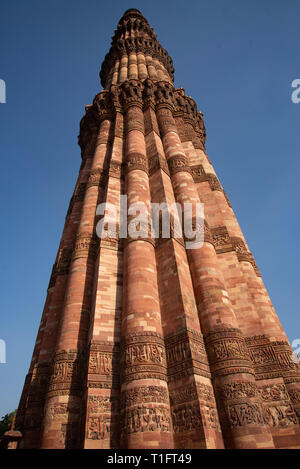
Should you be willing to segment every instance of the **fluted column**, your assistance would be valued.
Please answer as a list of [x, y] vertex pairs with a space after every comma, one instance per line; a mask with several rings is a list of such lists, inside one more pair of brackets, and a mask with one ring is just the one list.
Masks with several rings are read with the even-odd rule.
[[71, 257], [76, 234], [76, 229], [80, 216], [83, 199], [92, 156], [94, 151], [95, 141], [94, 135], [97, 130], [95, 123], [93, 123], [88, 143], [85, 147], [82, 154], [83, 160], [74, 192], [71, 200], [64, 227], [58, 252], [51, 276], [41, 323], [29, 371], [19, 405], [17, 417], [17, 425], [22, 429], [24, 436], [20, 446], [27, 448], [38, 448], [40, 441], [44, 402], [49, 382], [51, 370], [51, 363], [57, 338], [58, 326], [61, 316]]
[[[94, 266], [97, 255], [97, 248], [98, 242], [94, 233], [94, 222], [99, 193], [99, 189], [103, 184], [103, 169], [110, 156], [109, 136], [111, 124], [110, 120], [103, 120], [100, 126], [97, 145], [92, 164], [85, 195], [70, 268], [70, 272], [65, 297], [65, 301], [60, 325], [53, 366], [53, 370], [45, 407], [44, 428], [42, 438], [42, 448], [72, 448], [78, 444], [82, 383], [81, 385], [82, 373], [83, 352], [87, 344], [87, 334], [90, 317]], [[60, 409], [60, 418], [52, 418], [56, 413]]]
[[148, 77], [148, 73], [146, 63], [145, 55], [141, 52], [137, 52], [137, 58], [138, 72], [138, 76], [139, 80], [143, 80], [147, 78]]
[[[101, 66], [100, 79], [104, 88], [86, 108], [86, 116], [81, 120], [79, 142], [83, 158], [78, 180], [71, 200], [61, 241], [49, 284], [48, 293], [29, 372], [26, 379], [18, 414], [24, 436], [20, 446], [24, 448], [124, 448], [133, 449], [188, 448], [272, 448], [299, 447], [300, 399], [300, 366], [292, 362], [292, 352], [230, 204], [205, 150], [206, 134], [203, 117], [195, 102], [182, 88], [174, 89], [172, 60], [161, 46], [148, 22], [138, 10], [130, 9], [124, 13], [113, 36], [110, 49]], [[193, 206], [193, 212], [188, 221], [197, 227], [196, 204], [204, 202], [205, 220], [203, 245], [195, 247], [186, 234], [180, 239], [174, 228], [174, 220], [186, 202]], [[169, 238], [154, 239], [150, 230], [151, 202], [164, 203], [171, 215], [171, 229]], [[104, 240], [99, 234], [100, 202], [112, 203], [117, 212], [122, 200], [122, 216], [115, 236], [112, 231]], [[111, 207], [107, 206], [103, 221], [111, 219]], [[121, 197], [127, 194], [127, 214]], [[124, 223], [129, 233], [124, 236]]]
[[204, 203], [206, 219], [211, 229], [214, 245], [217, 253], [218, 265], [222, 272], [224, 277], [226, 288], [230, 297], [239, 326], [245, 336], [256, 335], [262, 334], [260, 316], [252, 302], [251, 296], [248, 290], [247, 282], [243, 275], [242, 269], [233, 246], [231, 244], [231, 237], [241, 237], [241, 231], [230, 207], [225, 197], [222, 187], [208, 158], [203, 149], [199, 148], [197, 136], [192, 124], [191, 116], [184, 114], [175, 118], [177, 129], [178, 129], [183, 148], [187, 156], [192, 173], [193, 178], [199, 194], [200, 199]]
[[[88, 341], [89, 345], [87, 364], [87, 375], [85, 389], [83, 397], [83, 407], [87, 410], [84, 419], [86, 420], [85, 429], [84, 448], [91, 449], [99, 449], [120, 448], [120, 354], [122, 299], [123, 254], [121, 241], [117, 232], [115, 238], [112, 233], [108, 238], [100, 239], [99, 255], [96, 265], [93, 290], [94, 296]], [[112, 150], [112, 157], [107, 172], [107, 188], [105, 200], [105, 204], [111, 204], [116, 208], [120, 206], [120, 194], [124, 192], [124, 186], [122, 166], [123, 148], [123, 115], [117, 111], [114, 126], [114, 138]]]
[[151, 80], [156, 81], [158, 80], [158, 76], [157, 72], [153, 59], [150, 55], [146, 55], [145, 57], [147, 66], [148, 74], [148, 75]]
[[[175, 238], [171, 229], [171, 238], [157, 238], [155, 251], [157, 263], [158, 287], [161, 309], [163, 331], [166, 345], [168, 384], [170, 396], [175, 448], [224, 448], [224, 444], [219, 421], [209, 367], [199, 320], [192, 281], [183, 240]], [[151, 101], [145, 112], [146, 147], [149, 164], [151, 199], [153, 203], [167, 203], [168, 207], [172, 207], [175, 201], [167, 163], [159, 133], [155, 112]], [[152, 86], [151, 82], [147, 82], [146, 86]]]
[[[226, 291], [223, 278], [218, 268], [216, 254], [207, 229], [203, 245], [200, 249], [188, 249], [187, 253], [200, 315], [200, 320], [209, 358], [222, 425], [223, 434], [227, 447], [240, 448], [247, 448], [274, 447], [271, 435], [263, 420], [261, 404], [257, 397], [257, 393], [253, 369], [246, 348], [245, 344]], [[180, 203], [189, 202], [194, 205], [200, 202], [180, 139], [178, 135], [170, 106], [162, 101], [157, 107], [157, 116], [162, 136], [163, 144], [171, 175], [172, 183], [176, 199]]]
[[[124, 252], [124, 293], [122, 325], [121, 364], [121, 447], [132, 448], [172, 448], [172, 439], [168, 389], [167, 384], [165, 347], [162, 334], [160, 304], [159, 303], [155, 251], [151, 240], [143, 238], [137, 239], [131, 238], [125, 241]], [[126, 164], [126, 192], [128, 196], [128, 208], [134, 203], [141, 202], [150, 210], [150, 196], [147, 160], [144, 137], [144, 126], [140, 85], [137, 81], [126, 84], [124, 92], [124, 98], [126, 109], [125, 121], [126, 129], [126, 146], [125, 150]]]
[[138, 71], [137, 60], [137, 56], [135, 52], [131, 52], [129, 55], [128, 62], [128, 78], [131, 79], [138, 79]]
[[118, 83], [119, 69], [120, 65], [120, 61], [118, 60], [116, 60], [113, 73], [112, 80], [112, 84], [114, 84], [114, 85]]
[[[289, 428], [289, 432], [291, 439], [298, 422], [296, 415], [300, 415], [300, 400], [299, 367], [292, 362], [292, 350], [268, 295], [252, 255], [249, 250], [230, 203], [203, 148], [198, 147], [194, 129], [190, 124], [177, 117], [176, 126], [187, 131], [181, 133], [181, 139], [184, 149], [188, 156], [193, 175], [201, 200], [205, 203], [207, 220], [211, 227], [213, 242], [217, 253], [218, 265], [222, 271], [229, 296], [234, 305], [234, 311], [249, 348], [256, 373], [257, 385], [263, 401], [263, 411], [265, 420], [270, 426], [274, 439], [284, 425]], [[269, 373], [271, 356], [265, 353], [272, 350], [273, 373]]]
[[127, 54], [123, 54], [120, 61], [119, 74], [118, 82], [119, 84], [124, 82], [124, 81], [128, 79], [128, 58]]

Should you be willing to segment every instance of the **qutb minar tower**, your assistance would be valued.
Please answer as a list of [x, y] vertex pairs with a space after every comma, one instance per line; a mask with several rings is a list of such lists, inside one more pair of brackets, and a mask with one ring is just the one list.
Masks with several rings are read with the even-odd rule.
[[[230, 204], [205, 149], [206, 134], [202, 114], [183, 88], [174, 89], [172, 60], [161, 46], [148, 22], [137, 9], [129, 9], [121, 18], [102, 66], [100, 75], [103, 89], [88, 106], [80, 125], [79, 143], [82, 155], [82, 161], [48, 288], [46, 301], [28, 375], [25, 381], [15, 426], [22, 433], [19, 448], [188, 448], [300, 448], [300, 368], [292, 359], [293, 351], [281, 326]], [[103, 201], [119, 207], [120, 199], [126, 194], [128, 205], [143, 202], [148, 208], [152, 203], [162, 204], [204, 203], [204, 242], [198, 249], [186, 249], [186, 237], [175, 238], [171, 223], [171, 234], [168, 238], [98, 237], [96, 227], [100, 219], [97, 208]]]

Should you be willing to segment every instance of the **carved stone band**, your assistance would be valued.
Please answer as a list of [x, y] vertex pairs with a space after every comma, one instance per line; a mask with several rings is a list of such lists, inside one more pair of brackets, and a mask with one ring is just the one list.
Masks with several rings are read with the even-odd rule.
[[87, 188], [94, 187], [92, 186], [99, 187], [100, 185], [104, 185], [103, 186], [107, 183], [107, 172], [102, 169], [104, 168], [98, 168], [96, 169], [91, 171], [91, 172], [89, 176], [86, 188], [89, 189]]
[[164, 341], [161, 335], [149, 332], [147, 333], [137, 333], [128, 335], [123, 342], [121, 346], [121, 375], [123, 376], [124, 382], [141, 379], [157, 379], [166, 381], [166, 359]]
[[177, 155], [179, 156], [174, 156], [169, 159], [168, 160], [168, 164], [171, 176], [179, 172], [186, 172], [191, 173], [191, 170], [189, 166], [188, 161], [186, 157], [181, 155]]
[[77, 236], [73, 256], [73, 260], [80, 258], [88, 258], [92, 260], [96, 260], [98, 254], [99, 242], [98, 238], [94, 235], [87, 232], [83, 232], [78, 235]]
[[239, 237], [230, 237], [227, 228], [224, 226], [222, 226], [211, 228], [212, 242], [218, 255], [227, 252], [235, 251], [240, 262], [245, 261], [249, 262], [253, 267], [257, 276], [261, 276], [261, 275], [251, 252], [247, 250], [247, 248], [243, 239]]
[[63, 395], [80, 395], [82, 383], [80, 378], [81, 374], [81, 370], [82, 356], [80, 352], [76, 350], [64, 351], [65, 350], [57, 352], [54, 358], [53, 366], [48, 393], [48, 397]]
[[140, 170], [144, 171], [148, 176], [148, 160], [146, 156], [140, 153], [132, 153], [128, 155], [127, 154], [126, 167], [126, 172], [128, 173], [131, 171], [136, 170]]
[[205, 336], [205, 342], [212, 372], [215, 375], [222, 375], [240, 373], [247, 373], [254, 374], [254, 372], [247, 348], [241, 332], [237, 329], [225, 329], [211, 332]]

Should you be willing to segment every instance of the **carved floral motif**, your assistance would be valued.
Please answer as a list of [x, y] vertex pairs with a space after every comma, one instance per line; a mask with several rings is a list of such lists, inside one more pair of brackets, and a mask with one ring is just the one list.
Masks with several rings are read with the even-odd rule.
[[170, 432], [171, 428], [171, 421], [169, 409], [167, 407], [156, 405], [151, 407], [147, 407], [143, 405], [138, 405], [137, 407], [131, 408], [124, 412], [122, 416], [122, 420], [121, 437], [133, 433], [137, 433], [150, 431]]
[[227, 407], [227, 414], [230, 427], [233, 428], [239, 427], [247, 425], [264, 425], [264, 418], [262, 412], [261, 405], [254, 403], [255, 404], [245, 402], [245, 403], [232, 404]]

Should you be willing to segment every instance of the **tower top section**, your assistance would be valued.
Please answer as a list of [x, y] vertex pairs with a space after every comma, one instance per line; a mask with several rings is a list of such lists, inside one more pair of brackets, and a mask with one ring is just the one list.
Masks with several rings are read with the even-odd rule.
[[[159, 72], [160, 79], [164, 74], [164, 79], [173, 83], [174, 77], [174, 71], [173, 62], [167, 51], [161, 46], [154, 31], [140, 11], [136, 9], [127, 9], [120, 20], [112, 38], [111, 47], [102, 64], [100, 74], [101, 83], [103, 87], [107, 89], [113, 82], [117, 83], [121, 83], [129, 78], [133, 68], [139, 65], [141, 70], [143, 67], [143, 74], [139, 73], [139, 78], [144, 80], [154, 74], [148, 71], [150, 66]], [[126, 74], [125, 68], [128, 69]]]
[[137, 15], [141, 16], [143, 17], [142, 13], [137, 9], [132, 8], [127, 10], [126, 10], [123, 16], [124, 17], [126, 15], [130, 16]]

